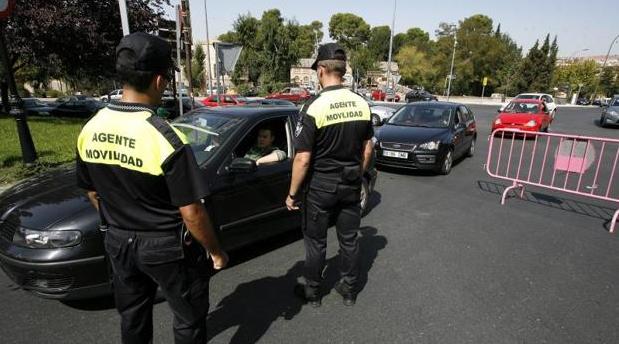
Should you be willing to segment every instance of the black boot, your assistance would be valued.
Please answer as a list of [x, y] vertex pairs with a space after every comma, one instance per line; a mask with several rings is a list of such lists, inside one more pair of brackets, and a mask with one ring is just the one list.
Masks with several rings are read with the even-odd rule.
[[321, 299], [317, 291], [313, 292], [309, 291], [306, 285], [300, 283], [295, 285], [294, 290], [294, 294], [299, 298], [305, 303], [309, 303], [310, 306], [316, 308], [321, 306]]
[[355, 304], [357, 295], [356, 294], [351, 288], [347, 286], [341, 281], [340, 281], [335, 284], [334, 289], [343, 297], [343, 301], [344, 305], [348, 306], [352, 306]]

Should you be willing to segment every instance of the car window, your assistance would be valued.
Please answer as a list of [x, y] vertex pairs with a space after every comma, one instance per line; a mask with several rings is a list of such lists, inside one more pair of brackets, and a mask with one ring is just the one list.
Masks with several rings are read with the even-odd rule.
[[290, 94], [291, 92], [292, 91], [288, 88], [285, 89], [281, 92], [284, 94]]
[[179, 130], [185, 136], [193, 151], [197, 162], [201, 165], [208, 162], [211, 157], [222, 147], [227, 143], [235, 129], [246, 120], [239, 118], [234, 118], [224, 115], [209, 113], [197, 113], [189, 116], [184, 116], [179, 118], [172, 122], [172, 126]]
[[514, 113], [538, 113], [539, 111], [539, 107], [537, 103], [532, 103], [514, 102], [510, 102], [506, 107], [503, 112]]
[[537, 95], [528, 95], [524, 94], [526, 95], [519, 95], [514, 98], [515, 99], [538, 99], [541, 97]]
[[[270, 164], [278, 163], [288, 159], [288, 137], [286, 124], [288, 120], [288, 116], [281, 116], [283, 117], [274, 118], [262, 121], [255, 125], [240, 142], [234, 150], [234, 157], [244, 157], [256, 160], [265, 155], [266, 151], [261, 153], [262, 148], [259, 144], [259, 136], [263, 134], [262, 140], [266, 139], [264, 135], [272, 134], [273, 141], [270, 146], [270, 149], [275, 149], [283, 154], [281, 160]], [[266, 150], [270, 153], [272, 151]]]
[[437, 104], [418, 104], [420, 105], [405, 106], [401, 107], [389, 120], [387, 123], [392, 125], [418, 127], [425, 127], [444, 128], [448, 127], [454, 114], [454, 109], [451, 105]]
[[228, 96], [225, 96], [224, 99], [225, 103], [235, 103], [235, 102], [232, 97]]
[[463, 122], [467, 122], [470, 120], [470, 116], [469, 112], [467, 108], [463, 106], [459, 106], [459, 112], [461, 115], [462, 116], [461, 119]]

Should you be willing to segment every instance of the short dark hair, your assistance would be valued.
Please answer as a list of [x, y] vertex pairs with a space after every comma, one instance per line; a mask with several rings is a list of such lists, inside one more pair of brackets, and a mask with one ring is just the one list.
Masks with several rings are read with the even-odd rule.
[[260, 129], [259, 127], [258, 133], [260, 133], [262, 131], [269, 131], [270, 135], [270, 136], [275, 137], [275, 135], [274, 130], [270, 127], [261, 127]]
[[133, 70], [128, 70], [124, 69], [117, 72], [121, 83], [124, 85], [134, 88], [137, 92], [144, 92], [148, 90], [151, 84], [153, 79], [157, 74], [152, 72], [137, 71]]
[[332, 74], [336, 74], [341, 78], [343, 78], [346, 73], [346, 62], [341, 60], [322, 60], [324, 61], [319, 61], [317, 65], [325, 68], [327, 73], [329, 74], [334, 73]]

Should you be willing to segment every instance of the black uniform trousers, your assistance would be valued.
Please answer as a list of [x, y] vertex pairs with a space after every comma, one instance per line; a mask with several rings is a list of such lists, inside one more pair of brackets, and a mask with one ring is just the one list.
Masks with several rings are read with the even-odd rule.
[[306, 252], [305, 267], [306, 292], [310, 295], [318, 295], [323, 272], [325, 266], [327, 239], [327, 230], [331, 222], [335, 221], [337, 236], [339, 243], [340, 269], [341, 281], [347, 290], [355, 293], [359, 270], [358, 264], [359, 258], [359, 245], [357, 240], [361, 214], [360, 201], [361, 182], [349, 184], [345, 184], [335, 181], [323, 180], [315, 176], [310, 179], [305, 196], [303, 207], [303, 233]]
[[209, 306], [209, 280], [213, 271], [211, 262], [201, 248], [184, 246], [181, 242], [180, 233], [138, 232], [112, 228], [106, 232], [105, 245], [113, 270], [114, 277], [113, 282], [116, 307], [121, 316], [121, 334], [123, 343], [152, 343], [153, 331], [152, 312], [158, 285], [174, 315], [173, 327], [175, 343], [206, 343], [206, 318]]

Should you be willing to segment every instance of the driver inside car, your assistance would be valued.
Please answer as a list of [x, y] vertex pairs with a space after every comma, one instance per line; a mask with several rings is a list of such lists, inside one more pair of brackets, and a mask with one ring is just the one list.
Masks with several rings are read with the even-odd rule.
[[287, 155], [286, 153], [273, 145], [275, 137], [271, 128], [261, 128], [258, 132], [256, 143], [245, 155], [244, 157], [255, 161], [257, 166], [261, 165], [278, 162], [286, 159]]

